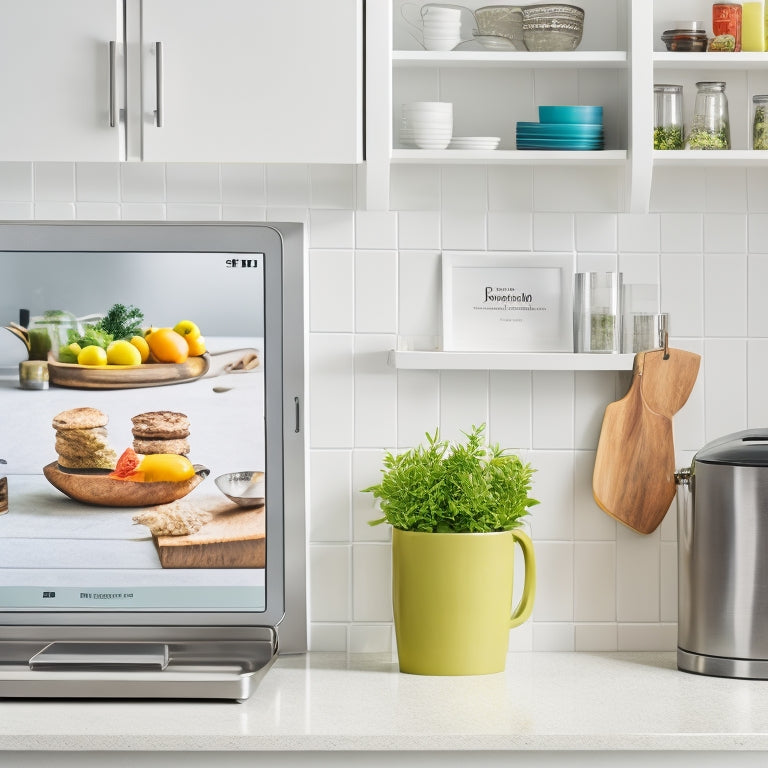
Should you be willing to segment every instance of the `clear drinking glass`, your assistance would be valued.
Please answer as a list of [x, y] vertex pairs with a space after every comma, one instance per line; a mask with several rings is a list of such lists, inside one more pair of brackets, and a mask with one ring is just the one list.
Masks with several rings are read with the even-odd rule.
[[620, 352], [621, 326], [621, 292], [622, 273], [610, 272], [605, 273], [587, 272], [576, 273], [574, 285], [574, 348], [576, 352], [595, 353], [616, 353]]

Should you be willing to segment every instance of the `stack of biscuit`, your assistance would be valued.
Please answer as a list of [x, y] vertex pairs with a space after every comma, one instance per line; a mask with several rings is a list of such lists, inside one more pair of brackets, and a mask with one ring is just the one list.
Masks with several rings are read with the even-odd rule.
[[88, 407], [81, 407], [63, 411], [53, 418], [52, 425], [56, 432], [55, 449], [58, 455], [58, 465], [65, 469], [114, 469], [117, 461], [116, 451], [108, 444], [106, 427], [108, 420], [108, 416], [96, 408]]
[[188, 439], [190, 432], [189, 418], [184, 414], [170, 411], [153, 411], [136, 415], [132, 419], [133, 449], [138, 454], [170, 454], [187, 455], [190, 450]]

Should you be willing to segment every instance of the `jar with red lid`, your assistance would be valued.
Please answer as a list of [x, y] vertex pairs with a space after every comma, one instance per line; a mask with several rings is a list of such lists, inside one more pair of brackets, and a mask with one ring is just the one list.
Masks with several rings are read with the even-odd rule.
[[740, 3], [715, 3], [712, 7], [712, 31], [714, 36], [710, 44], [710, 51], [726, 51], [737, 52], [741, 51], [742, 7]]

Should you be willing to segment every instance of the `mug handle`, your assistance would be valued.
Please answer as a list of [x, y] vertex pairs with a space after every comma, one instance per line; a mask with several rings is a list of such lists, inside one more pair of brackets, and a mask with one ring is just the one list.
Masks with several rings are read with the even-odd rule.
[[[408, 17], [409, 9], [415, 9], [418, 13], [419, 22], [422, 18], [422, 7], [416, 3], [406, 2], [401, 5], [400, 10], [401, 15], [406, 24], [414, 29], [421, 34], [422, 32], [422, 27], [417, 23], [413, 21]], [[421, 45], [423, 46], [423, 38], [418, 37], [409, 29], [407, 29], [408, 33]]]
[[536, 569], [533, 543], [527, 534], [520, 530], [513, 529], [511, 532], [522, 550], [525, 564], [525, 575], [523, 592], [519, 603], [511, 615], [509, 627], [514, 628], [525, 622], [531, 615], [533, 607], [536, 589]]

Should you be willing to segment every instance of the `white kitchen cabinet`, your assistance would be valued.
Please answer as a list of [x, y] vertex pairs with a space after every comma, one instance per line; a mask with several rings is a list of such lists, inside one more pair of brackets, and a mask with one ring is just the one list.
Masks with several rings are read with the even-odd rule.
[[0, 89], [6, 107], [0, 130], [0, 160], [251, 162], [354, 163], [362, 162], [362, 71], [363, 0], [216, 0], [28, 0], [0, 0], [3, 22], [0, 28], [0, 58], [5, 74]]
[[[368, 48], [380, 58], [373, 65], [369, 56], [368, 113], [377, 119], [368, 123], [367, 190], [369, 208], [388, 207], [389, 169], [396, 164], [509, 164], [562, 167], [611, 165], [626, 182], [625, 209], [641, 213], [648, 210], [654, 168], [665, 166], [694, 167], [768, 164], [768, 152], [751, 150], [750, 133], [751, 96], [757, 93], [768, 93], [768, 53], [667, 53], [659, 36], [678, 20], [703, 20], [711, 34], [712, 0], [581, 0], [575, 3], [585, 9], [584, 37], [577, 51], [566, 53], [504, 52], [460, 49], [443, 53], [424, 51], [407, 30], [399, 9], [406, 0], [384, 0], [368, 13], [368, 25], [390, 26], [385, 51], [383, 41], [368, 39]], [[683, 83], [686, 117], [690, 120], [697, 80], [726, 80], [730, 110], [732, 149], [720, 151], [653, 151], [653, 82]], [[538, 104], [603, 104], [606, 145], [603, 151], [519, 151], [515, 149], [515, 122], [536, 120]], [[412, 100], [444, 100], [454, 102], [454, 135], [500, 135], [500, 148], [490, 152], [446, 150], [426, 151], [404, 147], [399, 140], [400, 105]], [[472, 10], [485, 4], [484, 0], [472, 0], [462, 4]]]
[[[110, 127], [110, 94], [116, 100], [119, 96], [110, 86], [117, 88], [121, 80], [123, 25], [123, 0], [0, 0], [0, 72], [0, 96], [4, 105], [0, 122], [0, 160], [69, 160], [82, 159], [106, 161], [119, 159], [124, 140], [124, 129], [117, 121]], [[114, 77], [110, 78], [110, 41], [112, 45]]]
[[[142, 159], [149, 161], [177, 161], [351, 163], [362, 162], [362, 0], [215, 0], [143, 0], [141, 21], [142, 103]], [[159, 78], [156, 42], [161, 44], [162, 64]], [[157, 80], [162, 80], [162, 97], [157, 94]], [[157, 121], [158, 104], [161, 108], [162, 126]]]

